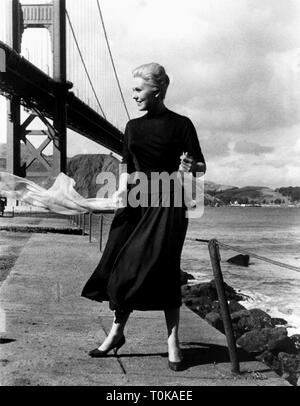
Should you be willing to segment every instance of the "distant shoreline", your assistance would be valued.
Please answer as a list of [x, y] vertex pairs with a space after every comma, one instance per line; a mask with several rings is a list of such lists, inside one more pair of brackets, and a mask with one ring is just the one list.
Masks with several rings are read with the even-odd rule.
[[300, 204], [294, 205], [288, 205], [284, 204], [278, 205], [273, 204], [275, 205], [269, 204], [271, 205], [265, 204], [258, 205], [244, 204], [231, 204], [233, 205], [228, 205], [210, 206], [214, 208], [223, 207], [247, 207], [262, 208], [260, 207], [269, 208], [300, 208]]

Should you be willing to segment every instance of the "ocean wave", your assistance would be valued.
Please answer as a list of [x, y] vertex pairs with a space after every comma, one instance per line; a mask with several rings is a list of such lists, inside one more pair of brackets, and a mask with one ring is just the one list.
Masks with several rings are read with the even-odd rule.
[[255, 293], [247, 291], [242, 292], [247, 296], [246, 300], [240, 302], [245, 308], [249, 310], [255, 308], [259, 308], [267, 313], [274, 318], [281, 318], [287, 321], [286, 327], [288, 332], [288, 336], [296, 334], [300, 334], [300, 312], [298, 312], [299, 309], [291, 303], [287, 305], [286, 304], [274, 303], [274, 298], [264, 294], [259, 293]]

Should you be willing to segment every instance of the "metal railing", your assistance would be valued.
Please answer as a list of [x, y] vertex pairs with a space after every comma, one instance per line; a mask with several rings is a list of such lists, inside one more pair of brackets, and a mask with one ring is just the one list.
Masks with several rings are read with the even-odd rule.
[[71, 225], [75, 225], [78, 229], [82, 230], [82, 235], [85, 236], [86, 234], [86, 228], [88, 233], [89, 239], [89, 243], [93, 242], [92, 241], [93, 225], [93, 221], [95, 217], [99, 217], [99, 229], [98, 233], [99, 237], [99, 249], [101, 253], [103, 249], [103, 241], [104, 219], [104, 214], [111, 214], [115, 213], [115, 210], [111, 210], [97, 211], [86, 213], [75, 215], [69, 217], [69, 221]]

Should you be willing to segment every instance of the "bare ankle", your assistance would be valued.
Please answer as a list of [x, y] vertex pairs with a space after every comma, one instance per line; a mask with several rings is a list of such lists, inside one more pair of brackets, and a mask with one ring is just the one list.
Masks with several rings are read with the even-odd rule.
[[124, 331], [123, 330], [119, 330], [117, 331], [111, 331], [108, 335], [110, 338], [115, 339], [120, 338], [124, 335]]

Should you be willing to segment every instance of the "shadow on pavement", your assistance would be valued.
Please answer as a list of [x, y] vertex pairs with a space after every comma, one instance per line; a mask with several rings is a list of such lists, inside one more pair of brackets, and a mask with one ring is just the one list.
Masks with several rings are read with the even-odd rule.
[[4, 338], [0, 338], [0, 344], [7, 344], [13, 342], [17, 341], [14, 339]]
[[[197, 365], [230, 362], [229, 352], [227, 347], [219, 345], [203, 343], [193, 342], [182, 342], [182, 353], [186, 362], [189, 366], [193, 366]], [[237, 353], [239, 362], [251, 361], [255, 360], [254, 356], [248, 353], [244, 350], [240, 348], [237, 348]], [[192, 348], [184, 348], [184, 346], [188, 346]]]
[[[182, 354], [184, 358], [184, 361], [181, 370], [185, 370], [191, 367], [199, 365], [223, 363], [230, 362], [228, 348], [223, 346], [204, 343], [192, 342], [182, 342], [181, 345]], [[155, 357], [160, 356], [165, 358], [169, 357], [167, 352], [160, 353], [159, 351], [155, 353], [141, 353], [119, 354], [118, 358], [122, 359], [127, 358]], [[240, 362], [251, 361], [255, 360], [254, 356], [248, 353], [244, 350], [238, 347], [238, 358]], [[113, 353], [108, 355], [108, 357], [116, 357]], [[183, 348], [188, 345], [191, 348]]]

